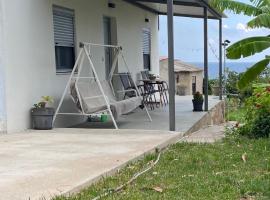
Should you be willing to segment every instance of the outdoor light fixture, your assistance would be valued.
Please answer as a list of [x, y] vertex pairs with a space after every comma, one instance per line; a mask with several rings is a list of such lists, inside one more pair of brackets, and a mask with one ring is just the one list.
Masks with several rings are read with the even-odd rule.
[[114, 3], [110, 1], [108, 3], [108, 7], [111, 8], [115, 8], [116, 7], [115, 3]]
[[229, 40], [225, 40], [222, 44], [222, 46], [226, 47], [227, 46], [231, 43]]
[[[226, 48], [231, 42], [228, 40], [224, 40], [224, 43], [223, 41], [222, 45], [224, 49], [223, 51], [224, 53], [223, 69], [224, 70], [223, 72], [225, 85], [227, 84], [227, 75], [226, 60], [226, 51], [227, 53]], [[226, 99], [227, 91], [225, 86], [224, 88], [225, 99]], [[228, 111], [227, 108], [228, 107], [226, 102], [228, 101], [225, 101], [225, 107], [224, 109]]]
[[147, 18], [145, 18], [145, 22], [148, 23], [149, 23], [150, 20]]

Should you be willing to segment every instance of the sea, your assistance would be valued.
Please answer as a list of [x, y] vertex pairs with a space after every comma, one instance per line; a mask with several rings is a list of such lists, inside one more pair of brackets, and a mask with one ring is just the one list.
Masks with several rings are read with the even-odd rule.
[[[238, 73], [245, 72], [247, 69], [248, 68], [254, 65], [254, 63], [250, 62], [227, 62], [226, 65], [226, 69], [227, 67], [230, 71], [234, 71]], [[209, 72], [208, 70], [209, 75], [209, 79], [213, 79], [218, 78], [219, 74], [219, 63], [217, 62], [209, 62]], [[204, 63], [202, 62], [189, 62], [189, 64], [191, 64], [195, 66], [203, 69], [204, 67]]]

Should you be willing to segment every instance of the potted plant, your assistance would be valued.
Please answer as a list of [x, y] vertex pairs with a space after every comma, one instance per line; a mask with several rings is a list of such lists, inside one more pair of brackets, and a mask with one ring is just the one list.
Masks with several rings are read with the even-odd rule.
[[51, 130], [53, 127], [53, 123], [52, 125], [53, 120], [54, 112], [55, 114], [54, 108], [48, 106], [53, 103], [53, 98], [49, 96], [43, 96], [40, 102], [36, 104], [34, 104], [34, 106], [31, 110], [32, 127], [33, 129], [42, 130]]
[[193, 110], [194, 112], [203, 111], [203, 103], [204, 101], [203, 96], [200, 92], [196, 92], [193, 96], [193, 101], [192, 99], [193, 105]]

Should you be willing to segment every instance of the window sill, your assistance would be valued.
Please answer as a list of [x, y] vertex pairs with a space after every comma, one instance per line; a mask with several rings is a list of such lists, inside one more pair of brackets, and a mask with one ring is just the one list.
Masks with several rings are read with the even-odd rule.
[[[69, 71], [58, 71], [57, 70], [56, 75], [70, 75], [72, 72], [72, 70], [67, 70]], [[78, 73], [76, 70], [74, 74], [78, 74]]]

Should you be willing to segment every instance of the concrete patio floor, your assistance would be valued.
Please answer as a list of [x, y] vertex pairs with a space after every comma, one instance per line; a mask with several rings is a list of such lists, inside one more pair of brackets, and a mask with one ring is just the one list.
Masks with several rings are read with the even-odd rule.
[[[169, 106], [167, 106], [156, 108], [153, 110], [149, 110], [151, 116], [154, 122], [150, 122], [144, 110], [138, 109], [131, 113], [127, 115], [122, 116], [121, 118], [117, 120], [118, 125], [120, 129], [132, 129], [155, 130], [169, 130]], [[207, 113], [205, 112], [193, 112], [192, 96], [176, 96], [176, 131], [181, 132], [186, 132], [198, 121]], [[114, 128], [112, 122], [102, 123], [90, 122], [86, 122], [86, 123], [76, 126], [78, 128], [110, 128], [110, 129]], [[209, 111], [216, 105], [220, 102], [219, 97], [215, 96], [209, 96]]]
[[43, 196], [46, 200], [56, 195], [77, 191], [100, 177], [114, 172], [126, 163], [138, 158], [158, 147], [163, 147], [183, 136], [179, 134], [166, 131], [111, 130], [64, 129], [56, 129], [52, 131], [36, 131], [27, 133], [4, 135], [0, 135], [0, 200], [28, 200], [39, 199]]

